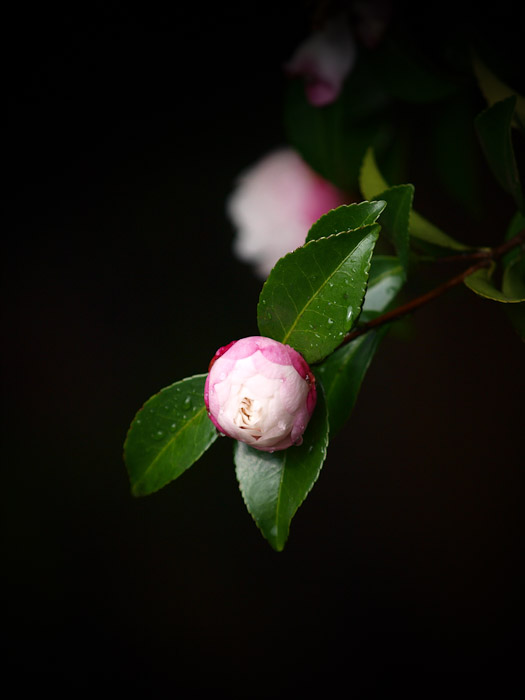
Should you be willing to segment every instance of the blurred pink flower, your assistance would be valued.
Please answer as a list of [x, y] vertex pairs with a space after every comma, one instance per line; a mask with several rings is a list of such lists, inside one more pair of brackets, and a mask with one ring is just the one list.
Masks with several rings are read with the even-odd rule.
[[322, 29], [314, 33], [299, 46], [288, 63], [284, 67], [288, 75], [292, 77], [301, 76], [305, 78], [307, 99], [313, 106], [325, 106], [336, 100], [341, 90], [344, 80], [352, 69], [356, 59], [356, 47], [349, 26], [344, 18], [332, 18], [326, 22]]
[[315, 173], [293, 149], [282, 149], [272, 152], [239, 176], [236, 188], [227, 200], [227, 212], [237, 232], [234, 242], [234, 252], [242, 260], [255, 265], [257, 274], [263, 278], [267, 276], [279, 258], [303, 245], [310, 226], [326, 212], [347, 202], [344, 193]]

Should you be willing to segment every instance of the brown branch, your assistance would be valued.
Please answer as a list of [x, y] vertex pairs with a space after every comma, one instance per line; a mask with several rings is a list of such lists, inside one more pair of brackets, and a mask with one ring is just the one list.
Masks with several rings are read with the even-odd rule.
[[[481, 260], [437, 287], [399, 307], [377, 317], [348, 333], [339, 347], [349, 342], [373, 329], [388, 323], [402, 318], [439, 297], [449, 290], [462, 283], [466, 278], [482, 268], [487, 267], [493, 262], [514, 248], [520, 245], [525, 245], [525, 228], [518, 235], [496, 248], [466, 255], [464, 259], [481, 258]], [[452, 256], [449, 261], [460, 259], [462, 256]]]

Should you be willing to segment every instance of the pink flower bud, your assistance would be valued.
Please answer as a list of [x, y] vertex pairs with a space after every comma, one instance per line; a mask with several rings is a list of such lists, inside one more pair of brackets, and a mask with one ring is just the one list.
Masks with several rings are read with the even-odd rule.
[[262, 451], [271, 452], [302, 444], [302, 437], [316, 404], [315, 379], [303, 357], [293, 348], [266, 337], [252, 336], [231, 343], [219, 349], [211, 361], [205, 385], [204, 398], [209, 417], [220, 432]]
[[321, 30], [314, 33], [304, 42], [297, 49], [290, 60], [284, 67], [290, 77], [302, 76], [305, 80], [305, 87], [308, 100], [314, 106], [324, 106], [336, 101], [345, 79], [353, 67], [356, 57], [356, 48], [351, 32], [344, 18], [331, 18]]
[[227, 202], [227, 211], [237, 231], [233, 250], [241, 260], [255, 264], [258, 275], [265, 279], [279, 258], [303, 245], [310, 226], [322, 215], [348, 201], [344, 193], [315, 173], [293, 149], [280, 149], [267, 155], [239, 177], [236, 188]]

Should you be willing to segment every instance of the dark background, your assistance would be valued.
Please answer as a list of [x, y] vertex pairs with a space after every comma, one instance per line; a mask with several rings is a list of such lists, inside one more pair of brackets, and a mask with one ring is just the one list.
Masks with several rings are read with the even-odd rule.
[[[105, 677], [155, 690], [204, 689], [242, 695], [343, 686], [346, 693], [399, 680], [406, 689], [425, 677], [424, 692], [442, 682], [451, 687], [517, 689], [523, 621], [521, 560], [523, 477], [523, 348], [500, 307], [459, 288], [419, 313], [409, 325], [387, 337], [369, 371], [350, 424], [332, 443], [320, 480], [295, 517], [286, 551], [277, 555], [263, 539], [245, 509], [236, 484], [229, 440], [221, 440], [183, 477], [154, 496], [132, 499], [121, 453], [127, 427], [141, 404], [166, 384], [205, 370], [214, 350], [234, 338], [255, 333], [255, 308], [261, 283], [231, 253], [233, 232], [223, 207], [238, 173], [285, 139], [282, 123], [283, 63], [308, 31], [311, 3], [230, 5], [211, 9], [196, 5], [166, 15], [131, 11], [111, 2], [100, 9], [9, 16], [3, 28], [4, 159], [3, 386], [3, 658], [9, 672], [23, 679], [31, 673], [47, 673], [82, 684]], [[494, 245], [501, 235], [482, 228], [459, 236]], [[444, 216], [440, 197], [426, 216]]]

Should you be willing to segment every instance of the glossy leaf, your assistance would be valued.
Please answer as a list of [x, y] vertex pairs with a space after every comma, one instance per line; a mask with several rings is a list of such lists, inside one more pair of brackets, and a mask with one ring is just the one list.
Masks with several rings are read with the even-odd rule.
[[234, 457], [238, 482], [246, 507], [264, 536], [275, 550], [279, 551], [283, 549], [288, 538], [291, 520], [311, 489], [318, 477], [326, 456], [328, 441], [328, 421], [322, 388], [319, 387], [317, 404], [300, 446], [293, 446], [285, 450], [272, 453], [259, 451], [243, 443], [237, 442], [234, 449]]
[[[323, 385], [328, 411], [331, 437], [340, 430], [351, 414], [366, 372], [381, 341], [387, 330], [387, 326], [359, 337], [337, 350], [316, 368], [316, 375]], [[373, 256], [368, 288], [359, 321], [365, 322], [384, 312], [392, 302], [403, 284], [403, 270], [398, 260], [391, 257]]]
[[359, 322], [366, 322], [378, 315], [384, 312], [400, 290], [404, 282], [404, 274], [403, 269], [398, 259], [392, 256], [382, 256], [376, 255], [372, 258], [367, 291], [364, 300]]
[[380, 228], [376, 223], [359, 229], [311, 241], [278, 261], [263, 286], [258, 306], [258, 321], [260, 334], [290, 345], [300, 352], [309, 363], [320, 361], [335, 349], [358, 317], [366, 289], [371, 258]]
[[499, 290], [495, 285], [493, 281], [493, 276], [496, 266], [493, 262], [489, 268], [483, 268], [468, 276], [464, 281], [465, 285], [474, 292], [479, 295], [491, 300], [503, 303], [517, 303], [525, 301], [525, 296], [513, 296], [514, 291], [518, 293], [523, 292], [523, 280], [521, 287], [516, 280], [517, 276], [512, 279], [507, 279], [507, 290], [512, 290], [512, 294], [508, 295], [505, 291]]
[[[412, 209], [410, 216], [409, 227], [409, 234], [415, 238], [434, 245], [445, 248], [455, 250], [467, 250], [468, 246], [456, 241]], [[360, 173], [360, 188], [363, 195], [367, 200], [380, 199], [384, 199], [383, 193], [390, 187], [379, 171], [374, 155], [373, 151], [370, 147], [365, 155]]]
[[518, 208], [524, 212], [524, 198], [513, 147], [511, 135], [511, 127], [516, 105], [516, 96], [512, 96], [494, 104], [479, 115], [475, 121], [476, 130], [484, 153], [491, 170], [502, 187], [506, 191], [513, 197]]
[[206, 375], [202, 374], [184, 379], [162, 390], [147, 401], [143, 407], [137, 414], [130, 427], [124, 447], [124, 458], [128, 470], [132, 492], [136, 496], [146, 495], [156, 491], [178, 477], [196, 461], [216, 439], [217, 431], [207, 414], [204, 402], [204, 387]]
[[331, 437], [336, 435], [348, 419], [354, 407], [364, 377], [382, 338], [388, 329], [384, 327], [375, 331], [371, 331], [346, 344], [331, 355], [320, 365], [316, 369], [315, 373], [324, 388], [329, 419]]
[[377, 219], [386, 206], [386, 202], [380, 200], [371, 202], [365, 201], [348, 205], [343, 205], [329, 212], [323, 216], [313, 224], [307, 236], [306, 241], [314, 240], [347, 231], [354, 230], [361, 227], [375, 223]]

